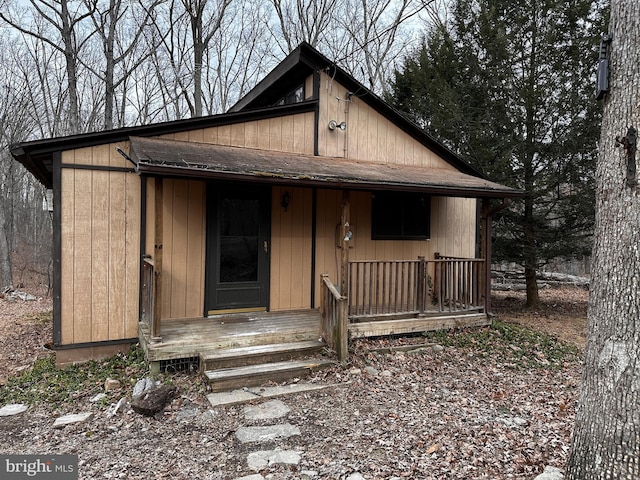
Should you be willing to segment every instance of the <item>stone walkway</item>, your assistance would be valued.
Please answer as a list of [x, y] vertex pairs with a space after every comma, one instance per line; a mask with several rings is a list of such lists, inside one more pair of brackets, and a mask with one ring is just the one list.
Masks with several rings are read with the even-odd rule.
[[[264, 443], [300, 435], [300, 428], [289, 423], [279, 423], [278, 421], [284, 418], [291, 410], [280, 400], [272, 400], [256, 405], [248, 405], [244, 407], [244, 414], [246, 422], [265, 421], [275, 421], [271, 425], [263, 426], [244, 426], [237, 429], [236, 436], [241, 443], [255, 445], [257, 449]], [[299, 464], [301, 457], [301, 452], [292, 450], [281, 450], [277, 448], [273, 450], [257, 450], [248, 454], [247, 463], [250, 470], [257, 471], [269, 466], [276, 465], [290, 466]], [[235, 480], [265, 480], [259, 473], [247, 476], [239, 477]], [[317, 476], [317, 472], [303, 472], [300, 477], [310, 479]]]

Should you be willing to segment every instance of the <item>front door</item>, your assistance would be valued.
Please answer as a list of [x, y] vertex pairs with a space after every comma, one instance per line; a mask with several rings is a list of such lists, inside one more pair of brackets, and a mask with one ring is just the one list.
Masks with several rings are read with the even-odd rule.
[[206, 304], [205, 308], [208, 315], [233, 311], [253, 311], [266, 310], [268, 306], [269, 281], [270, 213], [270, 189], [261, 186], [223, 185], [211, 183], [208, 187], [207, 200], [207, 233]]

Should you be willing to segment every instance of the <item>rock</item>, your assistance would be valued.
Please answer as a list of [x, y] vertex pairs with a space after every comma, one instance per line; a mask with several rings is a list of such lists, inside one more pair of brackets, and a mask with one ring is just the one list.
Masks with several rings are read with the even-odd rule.
[[373, 367], [372, 366], [369, 366], [365, 367], [365, 372], [369, 375], [373, 376], [377, 376], [379, 375], [379, 371]]
[[346, 480], [365, 480], [363, 475], [358, 472], [354, 472], [346, 477]]
[[286, 423], [286, 424], [266, 426], [242, 427], [238, 428], [236, 432], [236, 436], [241, 443], [267, 442], [279, 438], [285, 438], [296, 435], [300, 435], [300, 429], [296, 426]]
[[314, 478], [318, 477], [319, 473], [318, 471], [312, 470], [301, 470], [300, 472], [301, 480], [310, 480]]
[[254, 475], [250, 475], [236, 478], [233, 480], [265, 480], [265, 479], [262, 475], [258, 474], [252, 474]]
[[104, 387], [105, 391], [111, 391], [116, 390], [121, 388], [121, 382], [118, 380], [108, 378], [105, 382], [105, 383]]
[[111, 404], [110, 408], [107, 410], [106, 414], [107, 418], [111, 418], [125, 408], [127, 401], [126, 397], [122, 397], [118, 402], [117, 404]]
[[388, 370], [384, 370], [382, 373], [382, 376], [385, 377], [392, 377], [393, 375], [393, 373], [392, 372]]
[[281, 400], [272, 400], [267, 402], [256, 405], [244, 406], [244, 412], [245, 418], [250, 421], [275, 419], [283, 417], [291, 411]]
[[131, 408], [138, 413], [147, 416], [152, 416], [164, 410], [166, 404], [172, 400], [176, 392], [176, 388], [169, 385], [161, 385], [155, 387], [132, 399]]
[[152, 378], [146, 377], [146, 378], [139, 380], [135, 385], [133, 389], [132, 397], [136, 397], [158, 385], [156, 383]]
[[434, 353], [442, 353], [444, 350], [445, 349], [444, 346], [440, 345], [433, 345], [431, 348]]
[[90, 399], [89, 402], [94, 403], [96, 403], [108, 397], [107, 396], [105, 393], [99, 393]]
[[360, 368], [354, 368], [356, 367], [349, 369], [349, 374], [353, 376], [361, 375], [362, 371]]
[[174, 419], [179, 422], [187, 422], [192, 420], [197, 417], [200, 411], [197, 407], [186, 407], [188, 408], [183, 407], [175, 414]]
[[73, 414], [68, 414], [57, 418], [54, 422], [53, 427], [56, 428], [62, 428], [65, 426], [76, 423], [81, 423], [90, 420], [93, 416], [93, 412], [83, 412], [85, 413]]
[[562, 471], [558, 468], [551, 466], [546, 466], [542, 474], [536, 476], [534, 480], [563, 480], [564, 476]]
[[251, 453], [248, 455], [247, 462], [250, 469], [257, 471], [272, 465], [298, 465], [300, 461], [301, 457], [299, 453], [294, 451], [271, 450], [269, 451], [260, 451]]
[[22, 413], [28, 409], [28, 406], [24, 404], [9, 404], [0, 408], [0, 417], [10, 416], [15, 415]]

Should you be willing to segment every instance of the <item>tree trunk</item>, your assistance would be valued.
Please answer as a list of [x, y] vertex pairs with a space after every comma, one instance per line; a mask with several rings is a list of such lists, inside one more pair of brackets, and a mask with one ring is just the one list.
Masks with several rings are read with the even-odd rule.
[[0, 207], [0, 289], [3, 289], [4, 287], [11, 286], [13, 282], [12, 277], [12, 268], [9, 244], [7, 238], [7, 230], [6, 226], [5, 209]]
[[585, 355], [585, 367], [571, 451], [565, 477], [570, 480], [635, 479], [640, 478], [640, 209], [640, 200], [634, 168], [629, 168], [635, 161], [635, 139], [628, 135], [630, 126], [640, 128], [640, 40], [640, 3], [612, 0], [610, 30], [613, 36], [610, 61], [610, 91], [605, 101], [598, 162], [596, 172], [597, 186], [595, 239], [588, 318], [588, 337]]

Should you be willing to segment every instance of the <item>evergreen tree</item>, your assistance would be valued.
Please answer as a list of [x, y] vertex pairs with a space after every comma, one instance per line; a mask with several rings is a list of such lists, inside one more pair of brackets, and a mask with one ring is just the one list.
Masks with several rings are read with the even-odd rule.
[[561, 1], [557, 0], [454, 0], [449, 21], [433, 28], [413, 56], [406, 58], [402, 69], [396, 72], [388, 99], [409, 117], [493, 179], [524, 191], [524, 198], [497, 218], [494, 241], [495, 258], [516, 261], [524, 267], [527, 284], [527, 305], [538, 304], [536, 271], [553, 257], [580, 257], [590, 251], [594, 214], [594, 171], [600, 122], [600, 107], [593, 97], [597, 49], [605, 8], [604, 4], [588, 0]]

